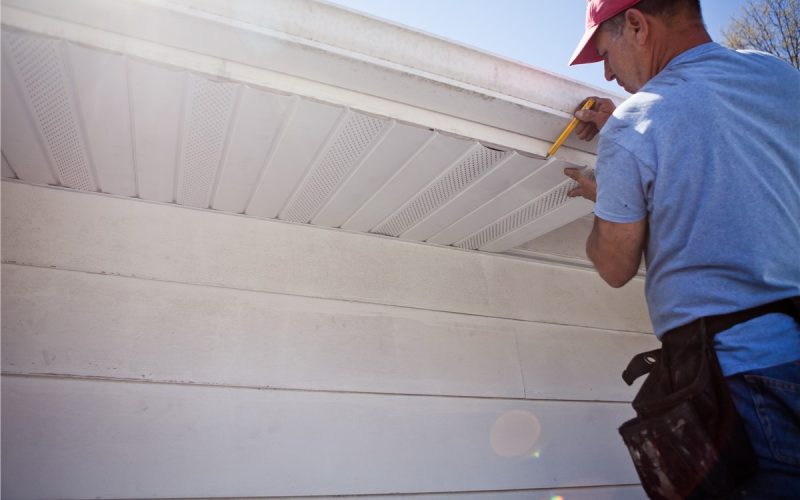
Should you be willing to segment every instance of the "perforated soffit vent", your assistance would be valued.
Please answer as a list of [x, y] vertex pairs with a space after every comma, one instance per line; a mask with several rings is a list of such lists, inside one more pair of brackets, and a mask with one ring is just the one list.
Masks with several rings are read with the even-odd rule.
[[478, 142], [294, 96], [286, 96], [232, 82], [219, 81], [56, 40], [4, 30], [2, 80], [3, 176], [40, 184], [48, 184], [256, 216], [360, 231], [463, 248], [498, 252], [508, 250], [591, 212], [590, 203], [566, 197], [573, 182], [563, 177], [563, 168], [573, 165], [557, 159], [546, 160], [486, 147]]

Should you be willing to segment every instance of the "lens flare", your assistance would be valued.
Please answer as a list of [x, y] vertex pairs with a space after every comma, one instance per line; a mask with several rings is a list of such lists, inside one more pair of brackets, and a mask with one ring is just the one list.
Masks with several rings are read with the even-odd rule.
[[538, 418], [533, 414], [527, 411], [517, 410], [511, 410], [500, 416], [494, 423], [491, 429], [490, 436], [491, 447], [498, 456], [511, 457], [529, 454], [538, 440], [541, 431], [541, 427]]

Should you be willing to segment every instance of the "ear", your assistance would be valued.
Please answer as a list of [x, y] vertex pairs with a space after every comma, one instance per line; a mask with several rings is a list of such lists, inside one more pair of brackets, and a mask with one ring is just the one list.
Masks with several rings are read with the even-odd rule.
[[631, 8], [626, 11], [625, 16], [625, 31], [629, 32], [633, 37], [635, 42], [640, 45], [644, 45], [649, 35], [650, 21], [646, 15], [637, 9]]

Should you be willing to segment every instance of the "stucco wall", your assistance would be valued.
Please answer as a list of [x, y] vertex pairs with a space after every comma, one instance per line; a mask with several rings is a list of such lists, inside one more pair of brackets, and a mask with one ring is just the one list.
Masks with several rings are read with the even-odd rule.
[[628, 402], [637, 389], [625, 386], [618, 375], [631, 355], [654, 346], [639, 279], [620, 290], [609, 289], [590, 270], [173, 206], [3, 181], [2, 186], [2, 488], [3, 498], [180, 498], [419, 494], [415, 498], [641, 498], [637, 478], [615, 428], [632, 414]]

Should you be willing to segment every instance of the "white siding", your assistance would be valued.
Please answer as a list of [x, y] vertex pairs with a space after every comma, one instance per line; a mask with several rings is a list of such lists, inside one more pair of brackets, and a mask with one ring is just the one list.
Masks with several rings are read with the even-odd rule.
[[3, 181], [2, 238], [3, 496], [8, 498], [261, 497], [273, 496], [424, 494], [413, 498], [515, 499], [528, 498], [641, 498], [641, 488], [615, 428], [631, 415], [627, 402], [634, 393], [618, 376], [631, 354], [653, 347], [639, 280], [620, 290], [609, 290], [591, 271], [344, 232]]
[[277, 293], [357, 301], [520, 320], [584, 326], [634, 332], [651, 331], [642, 293], [644, 281], [636, 280], [622, 289], [612, 290], [591, 270], [559, 267], [495, 255], [463, 251], [385, 238], [245, 217], [93, 195], [78, 195], [66, 190], [46, 190], [8, 182], [4, 186], [3, 261], [74, 270]]

